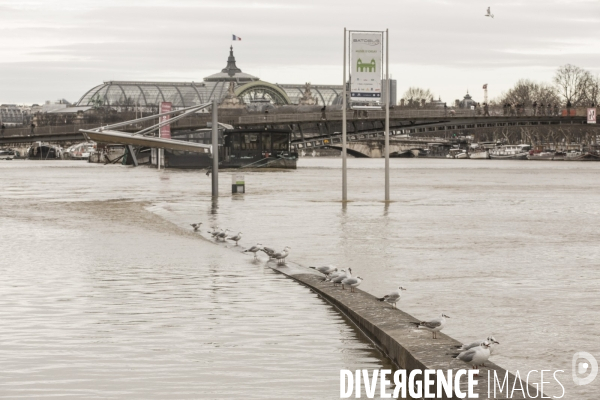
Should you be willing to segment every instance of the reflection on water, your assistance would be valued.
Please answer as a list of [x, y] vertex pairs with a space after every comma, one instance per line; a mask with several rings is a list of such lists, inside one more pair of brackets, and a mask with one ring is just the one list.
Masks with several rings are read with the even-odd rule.
[[341, 206], [339, 159], [302, 159], [296, 171], [246, 171], [247, 194], [231, 198], [228, 173], [222, 173], [221, 197], [216, 204], [210, 201], [210, 178], [197, 171], [160, 171], [70, 162], [16, 162], [0, 164], [2, 241], [9, 246], [0, 253], [1, 284], [0, 338], [8, 351], [0, 390], [29, 396], [36, 391], [92, 396], [187, 397], [228, 398], [239, 394], [252, 398], [338, 398], [339, 368], [375, 368], [382, 364], [378, 355], [331, 309], [306, 289], [241, 255], [209, 244], [192, 233], [188, 223], [200, 221], [245, 233], [241, 244], [252, 245], [257, 241], [275, 248], [292, 247], [290, 259], [305, 265], [334, 264], [351, 268], [365, 279], [360, 288], [379, 296], [398, 283], [407, 288], [399, 307], [422, 319], [444, 312], [452, 317], [445, 331], [459, 340], [470, 341], [492, 334], [502, 343], [494, 361], [511, 370], [562, 369], [567, 398], [593, 399], [599, 383], [577, 388], [569, 384], [572, 353], [585, 350], [600, 357], [600, 347], [595, 340], [600, 273], [598, 269], [599, 163], [450, 160], [392, 160], [392, 205], [383, 204], [383, 160], [349, 159], [349, 205]]

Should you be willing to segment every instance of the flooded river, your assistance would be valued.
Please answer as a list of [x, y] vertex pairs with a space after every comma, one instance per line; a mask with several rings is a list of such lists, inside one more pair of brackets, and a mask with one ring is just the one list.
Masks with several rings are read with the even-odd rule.
[[[301, 159], [297, 171], [246, 171], [247, 195], [230, 196], [231, 173], [221, 173], [219, 202], [210, 201], [210, 179], [202, 172], [97, 165], [73, 161], [8, 161], [0, 163], [0, 341], [3, 367], [0, 371], [0, 398], [72, 398], [339, 399], [339, 369], [390, 367], [388, 361], [330, 306], [307, 289], [247, 257], [208, 242], [192, 232], [189, 223], [199, 221], [243, 232], [242, 246], [260, 243], [279, 249], [290, 245], [292, 260], [304, 265], [327, 264], [348, 267], [365, 279], [360, 289], [380, 296], [399, 284], [408, 289], [398, 307], [424, 320], [444, 312], [451, 317], [445, 332], [459, 340], [470, 341], [492, 334], [502, 343], [491, 360], [512, 371], [559, 370], [569, 399], [596, 399], [600, 382], [575, 388], [571, 380], [571, 356], [577, 351], [588, 351], [600, 359], [600, 346], [597, 341], [600, 279], [598, 236], [600, 232], [600, 163], [411, 159], [392, 159], [392, 205], [383, 204], [383, 160], [349, 159], [349, 205], [340, 204], [340, 159]], [[547, 392], [560, 395], [553, 387]]]

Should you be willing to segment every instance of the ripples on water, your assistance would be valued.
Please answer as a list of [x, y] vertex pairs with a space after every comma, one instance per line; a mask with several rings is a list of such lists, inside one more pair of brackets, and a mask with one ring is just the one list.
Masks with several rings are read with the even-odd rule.
[[339, 159], [304, 159], [297, 171], [246, 172], [247, 195], [232, 198], [228, 193], [230, 174], [221, 173], [221, 198], [216, 205], [209, 202], [210, 180], [201, 171], [158, 171], [70, 162], [7, 162], [0, 165], [2, 189], [0, 273], [7, 278], [0, 282], [0, 337], [6, 362], [1, 374], [0, 392], [23, 397], [59, 395], [109, 397], [298, 398], [338, 398], [340, 368], [379, 368], [383, 360], [334, 311], [306, 289], [243, 256], [209, 244], [190, 233], [188, 223], [198, 220], [244, 232], [243, 244], [263, 243], [277, 248], [290, 245], [292, 259], [305, 265], [323, 263], [350, 266], [365, 279], [361, 288], [379, 296], [397, 283], [408, 288], [399, 307], [422, 319], [445, 312], [452, 317], [446, 333], [466, 342], [493, 333], [502, 344], [494, 361], [510, 370], [563, 369], [568, 398], [596, 399], [598, 383], [576, 389], [569, 385], [572, 353], [585, 350], [600, 357], [597, 341], [600, 273], [598, 269], [599, 164], [456, 160], [392, 160], [392, 198], [397, 202], [384, 207], [382, 160], [349, 160], [349, 196], [352, 201], [345, 209], [341, 207]]

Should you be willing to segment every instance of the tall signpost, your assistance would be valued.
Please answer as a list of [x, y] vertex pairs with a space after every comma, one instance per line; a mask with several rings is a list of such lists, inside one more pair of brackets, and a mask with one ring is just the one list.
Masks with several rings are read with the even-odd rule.
[[[347, 133], [346, 118], [346, 85], [349, 84], [350, 94], [350, 108], [357, 110], [381, 110], [383, 105], [385, 109], [385, 201], [390, 202], [389, 171], [389, 107], [391, 86], [389, 80], [389, 30], [383, 31], [348, 31], [344, 27], [343, 110], [342, 137], [342, 187], [342, 200], [347, 202], [346, 137]], [[348, 32], [350, 41], [349, 46], [349, 67], [350, 72], [348, 82], [346, 78], [346, 43]], [[382, 85], [383, 73], [383, 51], [384, 47], [383, 38], [384, 34], [386, 39], [385, 48], [386, 52], [385, 59], [385, 89]]]
[[386, 95], [384, 100], [385, 102], [385, 171], [385, 201], [386, 203], [390, 201], [390, 184], [389, 161], [389, 138], [390, 134], [389, 125], [389, 113], [390, 93], [391, 87], [389, 77], [389, 33], [387, 28], [386, 30], [386, 46], [385, 44], [386, 52], [386, 86], [385, 91]]
[[347, 31], [344, 27], [344, 38], [343, 61], [343, 87], [342, 118], [342, 186], [342, 201], [347, 203], [347, 155], [346, 151], [347, 131], [346, 110], [347, 106], [347, 101], [346, 88], [347, 84], [346, 77], [346, 47]]

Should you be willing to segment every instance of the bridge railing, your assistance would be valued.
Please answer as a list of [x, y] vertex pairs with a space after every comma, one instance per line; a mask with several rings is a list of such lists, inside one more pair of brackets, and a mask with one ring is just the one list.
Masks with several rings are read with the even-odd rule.
[[[44, 136], [57, 135], [67, 135], [79, 132], [80, 128], [90, 130], [107, 124], [96, 123], [88, 124], [79, 124], [52, 125], [32, 127], [10, 128], [4, 130], [2, 137], [6, 139], [12, 138], [35, 137], [40, 136], [42, 140]], [[210, 120], [210, 116], [200, 115], [190, 117], [173, 122], [171, 126], [177, 128], [198, 128], [199, 125], [206, 125], [206, 122]], [[124, 127], [123, 130], [132, 132], [140, 130], [153, 125], [155, 121], [147, 121], [133, 126]]]
[[[306, 122], [324, 120], [324, 121], [335, 120], [333, 121], [342, 120], [343, 111], [326, 111], [324, 117], [322, 113], [307, 113], [285, 114], [267, 113], [259, 115], [255, 115], [239, 116], [239, 124], [245, 125], [248, 124], [266, 124], [289, 123]], [[475, 110], [446, 110], [420, 110], [390, 109], [390, 118], [442, 118], [483, 116]], [[349, 110], [347, 113], [347, 120], [376, 119], [385, 119], [385, 110]]]

